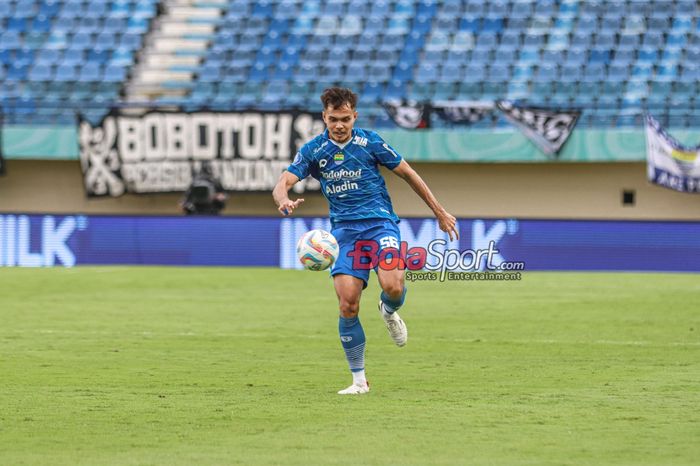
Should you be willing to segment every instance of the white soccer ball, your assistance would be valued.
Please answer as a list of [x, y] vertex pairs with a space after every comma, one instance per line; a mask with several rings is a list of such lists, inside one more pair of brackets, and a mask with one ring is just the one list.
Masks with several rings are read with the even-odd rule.
[[306, 269], [316, 271], [325, 270], [334, 264], [338, 257], [339, 253], [339, 246], [334, 236], [330, 233], [321, 229], [314, 229], [304, 234], [299, 240], [297, 244], [297, 255], [301, 263]]

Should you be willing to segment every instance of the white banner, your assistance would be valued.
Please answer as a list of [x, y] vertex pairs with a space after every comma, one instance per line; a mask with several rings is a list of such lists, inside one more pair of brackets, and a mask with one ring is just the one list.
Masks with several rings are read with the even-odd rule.
[[[125, 193], [181, 192], [186, 190], [203, 162], [207, 162], [226, 191], [272, 191], [280, 174], [291, 162], [294, 155], [303, 144], [323, 131], [324, 125], [319, 114], [292, 112], [195, 112], [191, 113], [156, 111], [137, 116], [112, 111], [96, 127], [79, 115], [79, 129], [80, 160], [88, 196], [119, 196]], [[319, 182], [310, 177], [294, 186], [296, 192], [321, 189]]]
[[647, 164], [647, 176], [649, 181], [667, 188], [682, 192], [696, 193], [700, 192], [700, 145], [690, 148], [682, 145], [667, 133], [651, 115], [646, 116]]

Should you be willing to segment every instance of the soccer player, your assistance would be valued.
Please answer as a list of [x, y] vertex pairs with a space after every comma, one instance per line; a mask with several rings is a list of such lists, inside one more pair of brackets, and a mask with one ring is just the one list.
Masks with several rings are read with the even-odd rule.
[[[332, 232], [340, 245], [340, 254], [331, 271], [339, 304], [339, 334], [353, 378], [353, 384], [337, 393], [344, 395], [369, 393], [369, 386], [365, 374], [365, 335], [358, 316], [360, 299], [369, 277], [369, 268], [353, 267], [353, 259], [349, 254], [360, 240], [377, 241], [379, 254], [384, 248], [398, 248], [400, 244], [399, 219], [394, 210], [378, 165], [383, 165], [407, 182], [431, 209], [438, 221], [441, 230], [449, 234], [450, 239], [458, 238], [456, 219], [441, 206], [423, 180], [400, 155], [375, 132], [353, 127], [358, 115], [356, 110], [357, 96], [350, 89], [333, 87], [325, 90], [321, 96], [323, 116], [327, 129], [302, 147], [287, 170], [283, 172], [272, 194], [281, 214], [290, 215], [305, 200], [301, 198], [292, 201], [287, 194], [294, 184], [310, 175], [319, 180], [324, 194], [329, 203]], [[376, 272], [381, 289], [379, 310], [391, 337], [397, 346], [405, 346], [408, 335], [407, 328], [397, 311], [403, 305], [406, 294], [403, 268], [377, 268]]]

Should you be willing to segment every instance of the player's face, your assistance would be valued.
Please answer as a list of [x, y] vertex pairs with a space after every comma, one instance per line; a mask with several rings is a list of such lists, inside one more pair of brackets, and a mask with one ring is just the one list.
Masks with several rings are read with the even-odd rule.
[[336, 108], [332, 106], [328, 106], [323, 112], [323, 119], [328, 129], [330, 138], [334, 141], [341, 143], [343, 143], [350, 139], [354, 123], [358, 116], [357, 112], [353, 110], [349, 104], [345, 104]]

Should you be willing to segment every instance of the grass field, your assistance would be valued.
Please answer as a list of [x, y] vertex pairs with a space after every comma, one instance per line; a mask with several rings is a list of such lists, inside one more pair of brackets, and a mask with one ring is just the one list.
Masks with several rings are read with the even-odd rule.
[[373, 392], [361, 397], [340, 397], [334, 393], [351, 382], [337, 334], [336, 300], [327, 274], [267, 269], [106, 267], [63, 269], [0, 269], [0, 465], [38, 464], [141, 465], [275, 464], [284, 465], [516, 465], [697, 464], [700, 457], [700, 279], [699, 275], [647, 274], [526, 273], [521, 282], [412, 283], [403, 313], [411, 334], [407, 347], [399, 349], [391, 344], [376, 309], [378, 290], [374, 277], [363, 298], [362, 321], [368, 338], [367, 371]]

